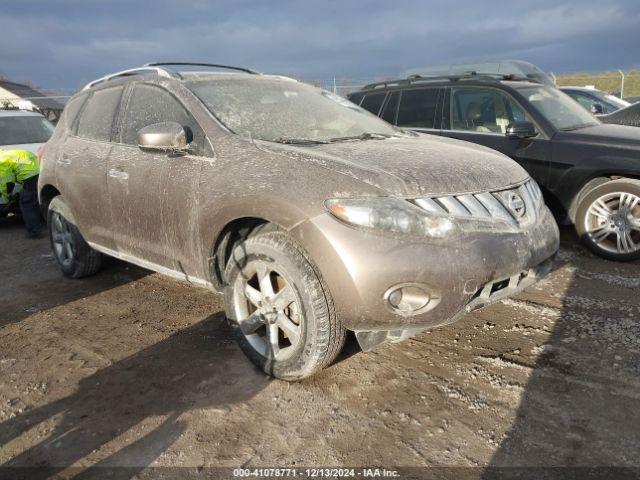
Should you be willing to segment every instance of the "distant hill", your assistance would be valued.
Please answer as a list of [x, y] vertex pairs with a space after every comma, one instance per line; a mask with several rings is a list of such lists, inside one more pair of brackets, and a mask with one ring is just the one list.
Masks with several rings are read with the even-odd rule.
[[[617, 72], [604, 72], [600, 73], [584, 73], [562, 74], [557, 75], [557, 86], [579, 86], [594, 85], [597, 89], [613, 93], [619, 96], [621, 85], [621, 75]], [[624, 90], [624, 98], [640, 96], [640, 71], [633, 71], [625, 72]]]

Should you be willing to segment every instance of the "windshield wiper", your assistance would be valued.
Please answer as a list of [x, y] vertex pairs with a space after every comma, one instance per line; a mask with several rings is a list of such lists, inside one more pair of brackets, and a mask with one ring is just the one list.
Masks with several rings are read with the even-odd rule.
[[379, 133], [365, 132], [359, 135], [339, 137], [331, 138], [328, 142], [334, 143], [335, 142], [354, 140], [374, 140], [372, 139], [381, 140], [386, 139], [391, 137], [391, 135]]
[[560, 129], [562, 131], [570, 131], [577, 130], [579, 129], [597, 125], [596, 123], [584, 123], [582, 124], [578, 124], [573, 126], [567, 127]]
[[307, 145], [322, 144], [326, 144], [330, 142], [323, 140], [301, 138], [295, 138], [281, 137], [271, 141], [278, 143], [296, 145]]

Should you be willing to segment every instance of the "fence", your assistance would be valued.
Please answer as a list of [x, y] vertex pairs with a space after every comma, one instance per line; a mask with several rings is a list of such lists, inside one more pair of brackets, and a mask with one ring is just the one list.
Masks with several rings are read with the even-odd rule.
[[580, 73], [555, 75], [551, 74], [558, 86], [593, 86], [598, 89], [607, 92], [612, 93], [622, 98], [632, 98], [640, 96], [640, 72], [633, 70], [625, 72], [621, 70], [613, 72], [607, 72], [595, 74], [584, 73]]

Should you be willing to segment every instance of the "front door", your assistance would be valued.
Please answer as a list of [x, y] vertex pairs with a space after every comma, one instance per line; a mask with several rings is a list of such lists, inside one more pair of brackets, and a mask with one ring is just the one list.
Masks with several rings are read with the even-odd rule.
[[[146, 262], [152, 268], [160, 267], [189, 274], [181, 255], [195, 225], [193, 211], [201, 164], [200, 150], [205, 139], [199, 126], [177, 98], [159, 86], [137, 83], [131, 87], [125, 109], [120, 122], [119, 143], [113, 147], [107, 172], [107, 179], [111, 202], [110, 206], [115, 225], [114, 236], [118, 253]], [[192, 138], [192, 153], [184, 155], [145, 151], [139, 149], [137, 139], [138, 131], [146, 126], [167, 121], [176, 122], [183, 126]]]
[[447, 92], [443, 120], [444, 127], [442, 135], [479, 144], [496, 150], [510, 157], [520, 164], [539, 184], [547, 184], [549, 170], [550, 142], [540, 130], [537, 137], [528, 139], [509, 138], [505, 135], [508, 124], [517, 121], [532, 121], [521, 106], [508, 94], [498, 89], [489, 87], [454, 87]]

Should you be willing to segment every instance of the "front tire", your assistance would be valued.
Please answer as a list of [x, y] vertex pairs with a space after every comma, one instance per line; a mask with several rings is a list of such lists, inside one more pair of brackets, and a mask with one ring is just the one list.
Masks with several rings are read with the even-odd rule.
[[616, 261], [630, 261], [640, 258], [640, 181], [629, 179], [621, 179], [607, 182], [592, 189], [581, 200], [576, 213], [576, 231], [585, 245], [596, 254], [604, 258]]
[[65, 203], [59, 196], [52, 200], [47, 213], [47, 224], [52, 251], [64, 275], [71, 278], [79, 278], [95, 274], [101, 266], [102, 255], [90, 247], [84, 239], [70, 217]]
[[346, 333], [335, 313], [332, 300], [329, 293], [313, 263], [298, 245], [284, 232], [276, 230], [256, 234], [241, 242], [234, 249], [225, 271], [226, 284], [225, 295], [226, 313], [240, 347], [250, 360], [266, 373], [277, 378], [291, 381], [308, 377], [331, 363], [343, 347]]

